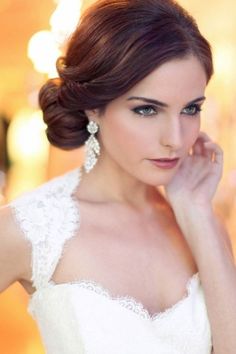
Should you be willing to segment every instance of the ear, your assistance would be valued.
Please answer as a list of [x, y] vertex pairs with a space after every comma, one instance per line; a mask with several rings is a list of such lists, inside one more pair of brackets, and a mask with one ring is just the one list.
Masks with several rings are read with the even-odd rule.
[[85, 113], [88, 118], [89, 121], [93, 120], [94, 121], [98, 123], [99, 114], [99, 110], [97, 109], [93, 109], [91, 110], [85, 110]]

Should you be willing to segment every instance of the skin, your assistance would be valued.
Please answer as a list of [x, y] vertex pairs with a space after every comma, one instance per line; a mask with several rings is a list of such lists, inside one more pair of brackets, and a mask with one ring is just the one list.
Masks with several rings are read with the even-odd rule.
[[[67, 282], [78, 277], [92, 279], [102, 284], [114, 295], [129, 295], [139, 300], [151, 314], [164, 310], [182, 299], [190, 276], [198, 270], [205, 296], [211, 329], [215, 354], [234, 354], [236, 346], [235, 336], [236, 330], [236, 271], [231, 245], [226, 231], [219, 223], [213, 211], [212, 200], [222, 175], [223, 155], [222, 149], [200, 130], [200, 114], [192, 115], [195, 110], [190, 102], [204, 96], [207, 81], [205, 71], [198, 59], [191, 56], [163, 64], [124, 95], [110, 103], [103, 114], [96, 110], [86, 112], [90, 120], [96, 121], [100, 127], [98, 137], [101, 147], [101, 154], [95, 168], [88, 174], [83, 174], [79, 187], [75, 193], [80, 203], [81, 224], [79, 234], [67, 245], [67, 249], [52, 278], [56, 283]], [[2, 271], [0, 285], [0, 292], [18, 279], [29, 293], [33, 292], [31, 285], [30, 248], [12, 222], [9, 210], [4, 208], [0, 214], [1, 229], [5, 231], [1, 236], [0, 264]], [[152, 165], [150, 158], [180, 157], [178, 165], [170, 170], [164, 170]], [[139, 99], [133, 100], [129, 97], [144, 97], [165, 103], [165, 107], [155, 106], [154, 111]], [[166, 201], [157, 189], [164, 186]], [[137, 106], [146, 106], [141, 115], [137, 113]], [[203, 103], [203, 98], [197, 104]]]
[[[80, 277], [93, 279], [102, 284], [114, 294], [129, 294], [140, 300], [152, 314], [168, 308], [182, 298], [186, 291], [186, 284], [192, 274], [196, 272], [196, 266], [188, 246], [179, 229], [170, 206], [161, 195], [157, 187], [162, 186], [166, 187], [177, 173], [199, 136], [200, 126], [200, 118], [199, 107], [204, 101], [203, 97], [207, 79], [204, 69], [199, 61], [194, 56], [185, 58], [171, 61], [158, 68], [124, 95], [111, 102], [103, 114], [96, 110], [86, 112], [90, 120], [96, 121], [100, 126], [98, 137], [101, 147], [101, 153], [95, 168], [88, 174], [83, 174], [79, 187], [75, 193], [80, 205], [81, 224], [78, 238], [74, 238], [72, 245], [54, 274], [54, 282], [65, 282], [72, 278]], [[178, 165], [170, 170], [164, 170], [154, 166], [150, 159], [176, 156], [180, 158]], [[159, 101], [166, 106], [146, 104], [140, 97]], [[189, 103], [198, 99], [198, 106]], [[174, 283], [175, 292], [169, 292]], [[70, 266], [73, 259], [73, 271]], [[143, 286], [145, 282], [145, 292]]]
[[[207, 81], [204, 69], [199, 61], [192, 56], [171, 61], [158, 68], [124, 95], [110, 103], [103, 114], [96, 110], [86, 112], [90, 120], [96, 121], [100, 126], [98, 137], [101, 147], [101, 153], [94, 169], [88, 174], [83, 174], [79, 187], [75, 193], [80, 205], [81, 224], [78, 238], [74, 238], [72, 245], [54, 275], [54, 282], [65, 282], [72, 278], [80, 277], [93, 279], [102, 284], [114, 294], [129, 294], [140, 300], [152, 314], [168, 308], [182, 298], [186, 291], [186, 284], [192, 274], [196, 272], [196, 265], [184, 237], [180, 231], [170, 206], [161, 195], [157, 187], [162, 186], [166, 188], [177, 174], [194, 144], [198, 144], [200, 128], [200, 114], [198, 110], [202, 104]], [[180, 158], [178, 165], [170, 170], [164, 170], [154, 166], [150, 159], [176, 156]], [[147, 98], [164, 103], [164, 107], [147, 103], [140, 99], [129, 99], [132, 97]], [[189, 103], [198, 99], [198, 106]], [[73, 259], [73, 275], [70, 266]], [[175, 292], [170, 291], [174, 285]]]
[[[179, 169], [179, 165], [174, 170], [160, 170], [147, 159], [154, 158], [180, 156], [182, 162], [199, 135], [200, 118], [198, 114], [193, 117], [181, 112], [190, 101], [203, 96], [206, 83], [205, 71], [195, 57], [178, 60], [174, 60], [157, 69], [123, 96], [111, 102], [102, 116], [98, 110], [86, 112], [91, 120], [95, 120], [100, 124], [99, 139], [101, 146], [101, 155], [95, 168], [87, 175], [83, 174], [76, 196], [80, 203], [81, 220], [80, 235], [80, 244], [72, 247], [57, 268], [53, 279], [58, 282], [66, 281], [80, 273], [82, 268], [88, 272], [83, 276], [102, 280], [106, 276], [108, 288], [112, 288], [110, 281], [117, 278], [116, 286], [123, 284], [123, 288], [114, 289], [114, 293], [129, 293], [143, 301], [152, 313], [169, 306], [182, 297], [188, 279], [196, 270], [195, 266], [184, 239], [180, 233], [172, 213], [161, 196], [156, 187], [160, 185], [167, 185]], [[0, 287], [2, 291], [13, 282], [19, 280], [29, 294], [34, 292], [31, 282], [31, 258], [29, 244], [21, 242], [24, 238], [12, 221], [11, 210], [3, 209], [0, 215], [0, 221], [5, 233], [1, 237], [1, 245], [5, 244], [6, 253], [2, 248], [2, 269], [5, 269]], [[149, 116], [150, 111], [144, 116], [133, 112], [134, 108], [148, 104], [138, 100], [127, 100], [134, 96], [151, 98], [164, 102], [168, 107], [159, 109], [156, 105], [157, 114]], [[106, 256], [117, 250], [120, 256], [109, 259], [103, 255], [104, 264], [99, 268], [97, 256], [91, 250], [100, 250], [101, 254], [112, 238], [114, 242]], [[149, 267], [147, 286], [152, 297], [144, 298], [137, 275]], [[173, 297], [169, 290], [170, 284], [173, 284], [173, 273], [178, 266], [180, 277], [176, 279], [176, 292]], [[154, 293], [153, 289], [160, 289], [158, 285], [154, 287], [154, 279], [158, 283], [162, 276], [163, 294]], [[89, 247], [91, 258], [87, 259], [81, 250]], [[165, 250], [170, 250], [175, 247], [176, 256], [171, 255], [167, 258]], [[74, 256], [74, 273], [70, 274], [71, 260]], [[112, 233], [108, 225], [108, 220], [112, 220]], [[168, 266], [164, 275], [163, 266], [166, 262]], [[131, 272], [123, 272], [122, 264]], [[96, 259], [97, 262], [93, 268], [91, 259]], [[82, 240], [86, 240], [87, 245], [81, 245]], [[14, 242], [18, 251], [21, 247], [22, 252], [15, 251]], [[8, 240], [12, 240], [13, 244], [9, 247]], [[109, 269], [113, 269], [112, 274], [107, 273]], [[159, 307], [155, 299], [160, 299]], [[5, 254], [9, 255], [6, 263]], [[14, 263], [19, 265], [15, 270]], [[82, 223], [85, 215], [86, 223]], [[132, 249], [132, 257], [128, 254]], [[76, 272], [76, 264], [78, 264], [78, 272]], [[89, 221], [94, 219], [94, 225]], [[155, 270], [159, 270], [159, 276]], [[168, 300], [166, 294], [170, 294]]]
[[[99, 140], [103, 149], [99, 162], [90, 175], [84, 178], [83, 189], [92, 199], [94, 194], [97, 200], [112, 200], [118, 201], [124, 205], [131, 205], [140, 211], [140, 218], [148, 208], [155, 208], [156, 192], [155, 187], [163, 185], [170, 206], [174, 212], [174, 216], [169, 222], [177, 233], [178, 229], [175, 224], [175, 218], [182, 233], [182, 239], [175, 246], [186, 241], [197, 267], [205, 296], [212, 334], [213, 348], [212, 352], [216, 354], [235, 354], [236, 342], [235, 336], [236, 330], [236, 270], [231, 243], [225, 228], [220, 224], [213, 211], [212, 200], [222, 175], [223, 165], [223, 150], [204, 133], [200, 132], [200, 116], [190, 117], [184, 109], [189, 102], [203, 96], [206, 86], [206, 78], [204, 70], [199, 61], [194, 56], [171, 61], [161, 66], [134, 87], [125, 95], [111, 102], [102, 116], [97, 110], [87, 112], [89, 119], [95, 120], [100, 126]], [[165, 103], [166, 107], [150, 117], [139, 117], [131, 113], [137, 101], [126, 101], [131, 96], [151, 98]], [[180, 156], [180, 163], [173, 170], [161, 170], [152, 165], [148, 159]], [[168, 303], [170, 288], [175, 289], [172, 276], [171, 281], [168, 285], [162, 303]], [[183, 272], [177, 261], [176, 266], [179, 272]], [[183, 258], [188, 252], [187, 248], [184, 253], [179, 253]], [[161, 258], [162, 272], [165, 259]], [[155, 299], [161, 299], [161, 294], [156, 294]], [[86, 189], [86, 183], [90, 184], [90, 190]], [[171, 268], [171, 257], [167, 266]], [[166, 284], [160, 277], [164, 289]], [[156, 278], [152, 277], [153, 285]], [[174, 247], [170, 242], [169, 248]], [[156, 252], [156, 257], [161, 256]]]
[[[96, 166], [89, 174], [83, 178], [81, 189], [88, 198], [94, 196], [103, 200], [114, 200], [130, 204], [140, 209], [150, 206], [150, 202], [155, 199], [157, 186], [166, 185], [170, 182], [199, 136], [200, 126], [200, 114], [195, 106], [189, 102], [204, 96], [206, 85], [206, 74], [201, 64], [194, 56], [171, 61], [158, 68], [140, 82], [124, 95], [112, 101], [106, 108], [105, 114], [101, 115], [98, 110], [86, 111], [89, 119], [97, 122], [100, 126], [98, 137], [101, 147], [101, 153]], [[149, 159], [180, 157], [180, 161], [174, 169], [164, 170], [154, 166]], [[162, 107], [148, 103], [140, 99], [129, 99], [133, 97], [143, 97], [163, 102], [168, 107]], [[201, 99], [197, 104], [200, 108], [205, 99]], [[139, 114], [132, 110], [139, 108]]]

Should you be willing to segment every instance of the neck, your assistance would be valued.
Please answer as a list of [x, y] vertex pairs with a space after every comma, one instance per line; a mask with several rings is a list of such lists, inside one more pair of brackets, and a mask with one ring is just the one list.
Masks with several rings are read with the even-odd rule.
[[116, 202], [131, 206], [138, 210], [147, 210], [153, 209], [157, 202], [162, 202], [165, 200], [157, 188], [146, 184], [128, 173], [120, 167], [109, 161], [109, 163], [103, 159], [103, 161], [99, 160], [93, 170], [87, 174], [82, 168], [82, 176], [78, 193], [78, 198], [95, 202]]

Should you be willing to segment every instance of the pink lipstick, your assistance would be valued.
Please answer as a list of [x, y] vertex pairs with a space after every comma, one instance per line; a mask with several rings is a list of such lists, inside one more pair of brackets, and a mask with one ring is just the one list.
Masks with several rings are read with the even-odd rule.
[[163, 159], [159, 159], [149, 160], [158, 167], [164, 169], [171, 169], [175, 167], [178, 163], [179, 162], [179, 158], [170, 159], [166, 158], [161, 158]]

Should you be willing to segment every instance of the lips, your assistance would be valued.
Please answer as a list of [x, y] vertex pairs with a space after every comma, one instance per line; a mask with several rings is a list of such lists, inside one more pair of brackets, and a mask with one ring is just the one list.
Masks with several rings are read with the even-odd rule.
[[149, 160], [158, 167], [164, 169], [171, 169], [175, 167], [178, 163], [179, 162], [179, 158], [171, 158], [173, 159], [167, 158], [163, 158], [159, 159], [155, 159]]
[[169, 162], [173, 162], [174, 161], [179, 160], [179, 158], [171, 158], [173, 159], [167, 158], [161, 158], [159, 159], [153, 159], [153, 161]]

